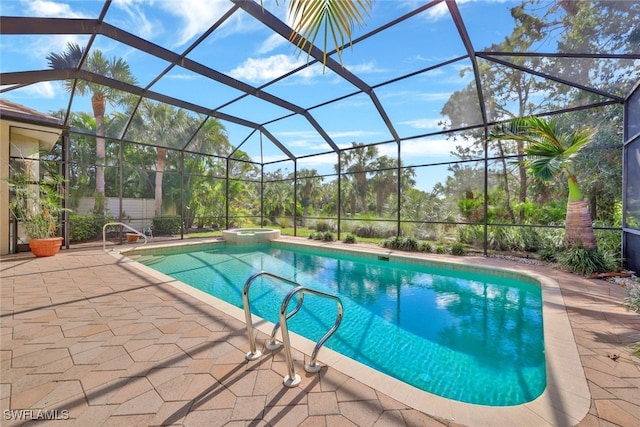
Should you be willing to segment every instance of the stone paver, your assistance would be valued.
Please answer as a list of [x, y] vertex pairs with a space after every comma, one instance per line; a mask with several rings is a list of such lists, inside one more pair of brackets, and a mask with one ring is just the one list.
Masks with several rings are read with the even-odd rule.
[[[260, 360], [248, 362], [244, 357], [248, 347], [243, 323], [154, 277], [150, 277], [96, 248], [65, 250], [55, 257], [38, 259], [22, 254], [3, 257], [0, 266], [0, 410], [4, 425], [20, 425], [38, 410], [68, 410], [68, 420], [57, 422], [63, 425], [100, 425], [109, 426], [152, 425], [214, 426], [218, 425], [351, 426], [456, 426], [455, 416], [447, 420], [414, 409], [328, 366], [315, 375], [302, 374], [301, 385], [286, 389], [281, 382], [286, 369], [282, 352], [266, 353]], [[506, 260], [476, 258], [473, 262], [533, 271], [552, 277], [559, 282], [591, 393], [591, 408], [579, 426], [621, 426], [640, 425], [640, 359], [631, 354], [627, 346], [640, 340], [640, 315], [627, 311], [622, 302], [627, 293], [618, 286], [601, 280], [588, 280], [542, 266], [522, 266]], [[293, 356], [298, 365], [304, 357], [297, 351]]]

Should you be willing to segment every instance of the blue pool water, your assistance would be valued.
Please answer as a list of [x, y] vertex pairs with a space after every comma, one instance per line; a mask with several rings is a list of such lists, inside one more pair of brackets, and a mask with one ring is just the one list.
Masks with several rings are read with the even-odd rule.
[[[531, 401], [541, 394], [546, 385], [541, 290], [537, 285], [511, 278], [442, 269], [411, 263], [397, 262], [276, 245], [246, 246], [229, 246], [217, 244], [205, 248], [172, 250], [160, 255], [144, 255], [139, 261], [159, 271], [241, 308], [243, 284], [252, 274], [262, 270], [293, 280], [305, 286], [339, 295], [345, 308], [342, 326], [324, 345], [342, 354], [430, 393], [464, 402], [496, 406], [515, 405]], [[316, 342], [334, 324], [336, 315], [336, 302], [308, 295], [302, 310], [289, 321], [289, 329]], [[277, 322], [280, 303], [292, 286], [262, 276], [251, 285], [250, 298], [253, 313], [272, 322]]]

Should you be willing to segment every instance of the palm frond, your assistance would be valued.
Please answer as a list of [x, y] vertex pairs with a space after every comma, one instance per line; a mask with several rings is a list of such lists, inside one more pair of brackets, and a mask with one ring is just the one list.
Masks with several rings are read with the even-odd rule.
[[355, 25], [363, 26], [371, 8], [373, 0], [357, 0], [353, 1], [337, 0], [290, 0], [289, 7], [289, 16], [294, 24], [293, 31], [290, 40], [295, 40], [299, 34], [300, 38], [297, 42], [297, 47], [302, 51], [311, 52], [318, 34], [322, 31], [324, 35], [323, 46], [323, 63], [326, 64], [328, 49], [328, 37], [332, 39], [335, 49], [341, 62], [341, 47], [352, 40], [352, 33]]
[[62, 53], [50, 53], [46, 58], [50, 68], [54, 69], [77, 68], [84, 54], [84, 48], [82, 48], [76, 43], [68, 42], [65, 49]]
[[596, 129], [588, 128], [584, 128], [574, 132], [567, 140], [568, 141], [567, 145], [568, 145], [565, 151], [565, 155], [568, 157], [572, 156], [586, 146], [594, 135], [598, 132]]
[[517, 118], [504, 123], [499, 124], [493, 127], [489, 134], [489, 140], [513, 140], [526, 142], [525, 154], [528, 156], [524, 163], [530, 168], [536, 178], [545, 181], [549, 181], [564, 171], [570, 172], [570, 159], [587, 144], [595, 132], [591, 129], [586, 128], [573, 132], [562, 128], [556, 120], [545, 120], [538, 117], [530, 116]]

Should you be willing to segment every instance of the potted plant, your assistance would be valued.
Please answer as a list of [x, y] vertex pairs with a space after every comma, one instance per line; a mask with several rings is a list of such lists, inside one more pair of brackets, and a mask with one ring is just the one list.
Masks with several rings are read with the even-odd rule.
[[138, 241], [140, 236], [139, 234], [130, 232], [127, 232], [126, 234], [126, 238], [127, 242], [132, 243], [134, 243]]
[[59, 252], [63, 238], [58, 236], [57, 231], [58, 222], [62, 214], [66, 209], [62, 207], [63, 196], [58, 190], [63, 181], [62, 177], [56, 174], [49, 174], [38, 182], [34, 180], [35, 175], [31, 170], [28, 162], [23, 162], [24, 169], [20, 170], [12, 168], [10, 177], [8, 181], [11, 198], [9, 208], [13, 216], [18, 220], [21, 231], [29, 238], [29, 246], [34, 256], [52, 256]]

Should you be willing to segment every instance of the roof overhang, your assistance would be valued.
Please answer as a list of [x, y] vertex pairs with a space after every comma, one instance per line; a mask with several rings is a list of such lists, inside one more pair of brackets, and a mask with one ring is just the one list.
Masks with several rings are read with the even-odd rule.
[[12, 135], [19, 135], [38, 140], [40, 143], [40, 148], [48, 151], [52, 149], [62, 133], [63, 127], [62, 121], [54, 117], [36, 111], [24, 106], [5, 100], [0, 100], [0, 122], [8, 124], [11, 128]]

